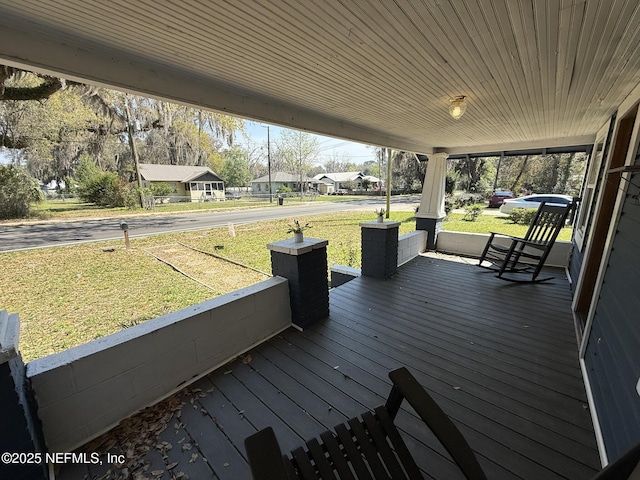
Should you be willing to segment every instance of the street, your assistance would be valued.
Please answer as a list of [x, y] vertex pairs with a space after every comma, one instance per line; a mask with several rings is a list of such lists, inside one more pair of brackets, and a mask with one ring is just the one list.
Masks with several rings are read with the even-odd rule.
[[[384, 198], [378, 199], [367, 198], [363, 200], [332, 202], [310, 202], [297, 205], [292, 203], [279, 207], [270, 207], [241, 210], [229, 210], [206, 213], [197, 213], [166, 215], [152, 215], [137, 217], [115, 218], [77, 221], [54, 221], [0, 226], [0, 252], [65, 245], [122, 238], [123, 234], [119, 225], [124, 220], [128, 225], [130, 238], [139, 237], [170, 232], [194, 230], [225, 226], [229, 224], [241, 224], [287, 218], [291, 219], [326, 213], [359, 210], [370, 210], [372, 214], [376, 208], [384, 207]], [[392, 198], [392, 210], [412, 210], [419, 202], [419, 196]]]

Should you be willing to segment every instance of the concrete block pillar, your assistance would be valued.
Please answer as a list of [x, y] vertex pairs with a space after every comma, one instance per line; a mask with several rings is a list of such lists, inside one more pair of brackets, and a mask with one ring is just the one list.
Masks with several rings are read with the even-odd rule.
[[427, 248], [432, 250], [436, 248], [437, 235], [441, 228], [446, 215], [444, 204], [445, 195], [446, 173], [446, 160], [448, 157], [448, 153], [438, 153], [434, 154], [428, 154], [428, 162], [421, 200], [420, 206], [416, 215], [416, 230], [427, 230]]
[[360, 223], [361, 232], [362, 275], [385, 279], [390, 277], [396, 273], [398, 260], [398, 235], [400, 222], [381, 222], [374, 221], [370, 222]]
[[327, 247], [328, 241], [314, 238], [305, 238], [302, 242], [296, 243], [293, 238], [267, 244], [267, 248], [271, 251], [271, 262], [273, 275], [277, 275], [288, 279], [291, 311], [293, 323], [301, 328], [305, 328], [317, 321], [328, 317], [329, 311]]
[[[40, 452], [44, 458], [44, 452], [37, 447], [40, 443], [36, 437], [41, 437], [39, 424], [35, 425], [29, 412], [27, 396], [25, 392], [25, 367], [18, 351], [19, 329], [19, 320], [18, 315], [10, 315], [5, 311], [0, 311], [0, 453], [8, 452], [13, 453], [27, 453], [32, 454]], [[21, 480], [46, 479], [46, 465], [43, 457], [42, 462], [27, 464], [26, 462], [0, 463], [0, 478]]]

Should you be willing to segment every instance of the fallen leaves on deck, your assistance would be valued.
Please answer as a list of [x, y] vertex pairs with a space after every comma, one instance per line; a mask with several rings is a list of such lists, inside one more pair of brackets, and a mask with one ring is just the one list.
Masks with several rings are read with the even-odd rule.
[[[103, 462], [107, 453], [114, 455], [124, 454], [126, 461], [122, 464], [112, 464], [107, 471], [99, 480], [138, 480], [160, 478], [175, 480], [188, 480], [188, 476], [179, 470], [179, 462], [168, 463], [168, 454], [173, 447], [171, 443], [160, 439], [160, 434], [169, 426], [172, 419], [179, 419], [184, 403], [176, 394], [153, 406], [146, 408], [140, 412], [122, 421], [118, 426], [87, 444], [84, 448], [86, 452], [100, 452]], [[144, 458], [153, 447], [165, 462], [164, 469], [159, 468], [155, 464], [152, 469], [149, 461]], [[182, 425], [179, 421], [174, 425]]]

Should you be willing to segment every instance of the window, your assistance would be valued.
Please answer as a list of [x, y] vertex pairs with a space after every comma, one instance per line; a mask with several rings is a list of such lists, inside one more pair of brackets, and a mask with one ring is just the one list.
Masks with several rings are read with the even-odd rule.
[[580, 203], [580, 207], [574, 227], [574, 236], [577, 246], [581, 250], [588, 234], [588, 230], [594, 210], [595, 194], [602, 162], [604, 147], [604, 137], [599, 136], [594, 147], [590, 160]]

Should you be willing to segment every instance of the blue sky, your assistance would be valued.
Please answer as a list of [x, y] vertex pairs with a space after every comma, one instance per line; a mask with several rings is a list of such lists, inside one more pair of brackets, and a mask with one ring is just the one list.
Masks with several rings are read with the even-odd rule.
[[[329, 160], [335, 155], [357, 164], [361, 164], [368, 160], [375, 160], [375, 153], [373, 147], [358, 143], [335, 138], [311, 134], [318, 139], [320, 150], [319, 159], [321, 164], [324, 161]], [[267, 139], [267, 124], [255, 122], [247, 120], [244, 124], [251, 143], [261, 145], [266, 143]], [[284, 128], [279, 126], [269, 125], [270, 137], [272, 142], [279, 137]]]
[[10, 159], [9, 158], [5, 153], [5, 149], [2, 147], [0, 147], [0, 164], [8, 164]]

